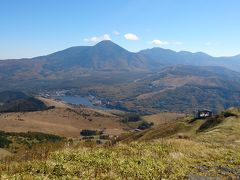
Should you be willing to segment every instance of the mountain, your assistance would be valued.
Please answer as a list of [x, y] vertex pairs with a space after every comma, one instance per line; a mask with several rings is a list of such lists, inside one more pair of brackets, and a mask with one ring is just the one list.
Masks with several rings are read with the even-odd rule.
[[91, 47], [74, 47], [58, 52], [49, 55], [41, 58], [47, 60], [47, 64], [45, 67], [50, 69], [53, 68], [57, 69], [68, 68], [75, 66], [77, 66], [80, 68], [85, 68], [95, 70], [111, 70], [141, 69], [145, 68], [146, 64], [144, 62], [138, 54], [129, 52], [116, 44], [110, 41], [103, 41]]
[[21, 92], [5, 91], [4, 92], [0, 92], [0, 112], [21, 112], [36, 111], [45, 110], [49, 108], [40, 100], [33, 97], [27, 95]]
[[84, 95], [93, 94], [103, 99], [104, 102], [110, 102], [109, 106], [122, 109], [145, 112], [166, 111], [184, 111], [191, 112], [195, 108], [210, 108], [217, 111], [233, 106], [239, 106], [240, 72], [240, 56], [228, 57], [213, 57], [202, 52], [194, 53], [184, 51], [178, 52], [160, 48], [147, 49], [136, 53], [130, 52], [114, 43], [110, 41], [103, 41], [93, 46], [82, 46], [72, 47], [49, 55], [37, 57], [30, 59], [8, 60], [0, 61], [0, 80], [3, 86], [0, 86], [0, 91], [11, 89], [22, 91], [40, 92], [42, 91], [71, 90], [71, 94], [77, 94]]
[[72, 47], [49, 55], [37, 57], [30, 59], [6, 60], [0, 61], [0, 80], [10, 81], [17, 80], [37, 80], [43, 80], [64, 79], [75, 78], [87, 73], [97, 71], [145, 71], [149, 68], [146, 60], [141, 54], [129, 52], [116, 44], [110, 41], [103, 41], [93, 46], [84, 46]]
[[114, 89], [119, 94], [125, 91], [125, 96], [121, 99], [124, 103], [118, 104], [119, 107], [132, 111], [144, 113], [148, 112], [153, 113], [157, 110], [164, 111], [193, 113], [192, 112], [197, 109], [210, 109], [216, 112], [231, 107], [240, 106], [240, 96], [239, 92], [240, 88], [240, 73], [221, 67], [217, 67], [201, 66], [201, 67], [185, 65], [177, 65], [164, 68], [158, 72], [147, 75], [131, 83], [116, 87], [121, 90]]
[[110, 41], [103, 41], [93, 46], [82, 46], [72, 47], [49, 55], [37, 57], [30, 59], [8, 60], [0, 61], [0, 80], [24, 80], [46, 80], [75, 78], [87, 73], [91, 73], [94, 71], [131, 71], [129, 72], [138, 71], [157, 71], [167, 66], [176, 65], [185, 65], [208, 66], [222, 66], [236, 71], [240, 71], [240, 56], [228, 57], [222, 57], [216, 58], [200, 52], [198, 53], [184, 52], [186, 51], [178, 52], [160, 48], [156, 48], [143, 50], [137, 53], [130, 52]]
[[150, 64], [156, 65], [154, 66], [156, 67], [160, 66], [179, 65], [186, 65], [205, 66], [220, 66], [228, 68], [239, 72], [240, 70], [240, 56], [226, 57], [213, 57], [207, 54], [201, 52], [193, 53], [185, 51], [176, 52], [171, 50], [159, 48], [151, 48], [153, 49], [148, 49], [140, 51], [139, 54], [141, 54], [146, 57], [145, 58], [149, 60]]

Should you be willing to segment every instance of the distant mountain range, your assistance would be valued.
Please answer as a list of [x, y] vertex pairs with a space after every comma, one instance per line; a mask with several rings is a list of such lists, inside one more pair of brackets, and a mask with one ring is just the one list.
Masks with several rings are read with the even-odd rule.
[[0, 80], [4, 80], [8, 79], [15, 80], [20, 78], [29, 79], [59, 79], [73, 77], [77, 77], [87, 72], [91, 71], [157, 71], [164, 67], [172, 65], [185, 65], [208, 66], [222, 66], [240, 72], [240, 56], [228, 57], [215, 57], [199, 52], [200, 53], [183, 52], [177, 52], [170, 50], [159, 48], [148, 49], [135, 53], [130, 52], [110, 41], [103, 41], [93, 46], [84, 46], [72, 47], [49, 55], [37, 57], [30, 59], [8, 60], [0, 61]]
[[36, 92], [48, 90], [52, 90], [71, 89], [72, 93], [84, 95], [93, 94], [107, 101], [115, 108], [145, 112], [155, 112], [155, 110], [180, 111], [190, 112], [195, 108], [209, 108], [216, 111], [233, 106], [240, 106], [240, 56], [228, 57], [215, 57], [202, 53], [180, 52], [159, 48], [147, 49], [136, 53], [130, 52], [110, 41], [103, 41], [93, 46], [84, 46], [72, 47], [49, 55], [37, 57], [29, 59], [7, 60], [0, 61], [0, 80], [1, 82], [0, 91], [12, 89], [16, 90]]
[[152, 66], [157, 67], [173, 65], [183, 65], [204, 66], [220, 66], [231, 69], [232, 70], [240, 72], [240, 55], [231, 57], [213, 57], [207, 54], [201, 52], [193, 53], [185, 51], [176, 52], [171, 50], [159, 48], [152, 48], [154, 49], [149, 49], [138, 52], [146, 57]]

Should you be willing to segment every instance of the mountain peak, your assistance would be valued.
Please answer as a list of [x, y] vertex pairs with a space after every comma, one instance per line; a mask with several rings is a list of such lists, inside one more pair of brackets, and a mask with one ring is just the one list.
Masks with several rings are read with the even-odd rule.
[[94, 46], [98, 46], [109, 45], [118, 45], [116, 44], [110, 40], [104, 40], [99, 42]]
[[120, 46], [116, 44], [110, 40], [104, 40], [100, 42], [95, 45], [94, 47], [108, 49], [112, 49], [121, 50], [119, 49], [123, 50], [128, 51], [126, 50]]

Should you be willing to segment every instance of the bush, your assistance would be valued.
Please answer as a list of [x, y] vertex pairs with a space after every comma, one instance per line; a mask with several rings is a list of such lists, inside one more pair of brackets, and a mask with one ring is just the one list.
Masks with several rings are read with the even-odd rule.
[[67, 174], [67, 172], [63, 166], [62, 164], [58, 164], [54, 166], [53, 170], [52, 175], [59, 177], [61, 177]]
[[218, 116], [214, 117], [212, 117], [207, 119], [199, 128], [198, 131], [203, 131], [210, 128], [214, 127], [221, 123], [223, 120], [223, 119]]
[[0, 135], [0, 148], [4, 148], [10, 146], [8, 145], [12, 143], [13, 142], [9, 140], [5, 137], [1, 137]]
[[105, 134], [106, 135], [100, 135], [99, 139], [108, 140], [110, 139], [110, 136]]
[[224, 111], [223, 113], [222, 111], [222, 114], [225, 118], [234, 116], [235, 118], [237, 115], [228, 111]]
[[124, 118], [122, 122], [124, 123], [133, 122], [137, 122], [142, 120], [142, 117], [138, 114], [132, 114], [128, 115]]
[[147, 129], [154, 125], [154, 123], [153, 122], [149, 123], [144, 121], [144, 122], [141, 123], [138, 127], [138, 129], [143, 130]]
[[94, 136], [85, 136], [81, 139], [86, 140], [94, 139]]
[[19, 144], [24, 144], [28, 146], [30, 148], [33, 144], [37, 143], [50, 142], [55, 142], [63, 140], [65, 138], [55, 135], [42, 133], [40, 132], [29, 132], [25, 133], [21, 132], [20, 133], [16, 132], [8, 132], [0, 131], [0, 148], [4, 147], [2, 146], [9, 147], [7, 146], [13, 142], [10, 140], [13, 140]]
[[48, 142], [46, 141], [54, 142], [59, 141], [63, 139], [64, 138], [56, 135], [48, 134], [47, 134], [39, 132], [28, 132], [26, 133], [8, 133], [8, 134], [13, 136], [22, 137], [26, 138], [30, 140], [36, 140], [40, 142], [46, 142], [44, 141]]
[[92, 136], [99, 135], [103, 134], [103, 131], [91, 130], [85, 129], [81, 131], [80, 134], [80, 135], [85, 136]]

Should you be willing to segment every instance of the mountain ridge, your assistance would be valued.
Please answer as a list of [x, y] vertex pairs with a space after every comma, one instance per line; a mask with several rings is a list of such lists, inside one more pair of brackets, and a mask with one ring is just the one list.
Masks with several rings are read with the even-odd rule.
[[[11, 89], [16, 90], [36, 92], [56, 90], [68, 90], [72, 89], [73, 94], [87, 95], [92, 93], [106, 101], [111, 101], [110, 107], [125, 109], [132, 111], [147, 112], [151, 113], [156, 111], [171, 110], [180, 112], [186, 110], [189, 112], [196, 107], [203, 108], [207, 107], [216, 111], [239, 104], [240, 73], [234, 70], [240, 70], [238, 56], [231, 59], [220, 58], [219, 60], [203, 53], [177, 52], [160, 48], [155, 48], [135, 53], [130, 52], [114, 43], [110, 41], [103, 41], [94, 46], [74, 47], [58, 52], [28, 60], [0, 61], [0, 79], [4, 86], [0, 87], [0, 90], [6, 90]], [[227, 68], [232, 66], [234, 68]], [[235, 64], [230, 62], [236, 62]]]
[[239, 72], [240, 66], [240, 55], [233, 56], [227, 57], [214, 57], [202, 52], [198, 52], [194, 53], [186, 51], [181, 51], [177, 52], [169, 49], [164, 49], [159, 47], [155, 47], [150, 49], [145, 49], [138, 52], [131, 52], [109, 40], [105, 40], [100, 42], [93, 46], [75, 46], [59, 51], [46, 55], [32, 58], [12, 59], [4, 60], [0, 61], [0, 70], [1, 68], [1, 64], [8, 64], [14, 63], [19, 66], [27, 66], [39, 66], [39, 63], [43, 63], [43, 72], [45, 69], [50, 70], [61, 70], [75, 66], [85, 69], [100, 70], [108, 69], [117, 70], [157, 70], [163, 67], [171, 65], [180, 64], [186, 65], [209, 66], [222, 66]]
[[68, 48], [61, 51], [58, 51], [51, 54], [28, 59], [24, 58], [18, 60], [16, 59], [0, 61], [0, 79], [3, 80], [35, 79], [54, 79], [70, 77], [78, 77], [87, 72], [98, 71], [152, 71], [156, 72], [167, 66], [178, 65], [212, 66], [221, 66], [236, 71], [240, 72], [240, 56], [228, 57], [230, 58], [222, 57], [216, 58], [203, 53], [202, 52], [194, 53], [184, 51], [178, 52], [171, 50], [155, 47], [155, 48], [143, 50], [136, 53], [127, 50], [116, 44], [111, 41], [103, 41], [93, 46], [77, 46]]
[[157, 49], [163, 49], [161, 50], [171, 51], [177, 53], [181, 53], [185, 52], [193, 54], [201, 54], [199, 53], [215, 58], [229, 58], [240, 57], [240, 54], [238, 54], [230, 56], [214, 56], [209, 54], [202, 51], [193, 52], [185, 50], [177, 51], [170, 49], [159, 47], [155, 47], [143, 49], [136, 52], [133, 52], [126, 49], [122, 47], [114, 42], [110, 40], [104, 40], [92, 46], [73, 46], [51, 53], [45, 55], [41, 55], [33, 57], [14, 58], [0, 59], [0, 61], [5, 60], [19, 60], [23, 59], [24, 60], [28, 60], [43, 57], [50, 55], [66, 50], [74, 48], [84, 47], [86, 48], [90, 47], [99, 46], [101, 44], [111, 44], [109, 43], [116, 45], [121, 48], [131, 53], [135, 53], [136, 54], [141, 52], [141, 51]]

